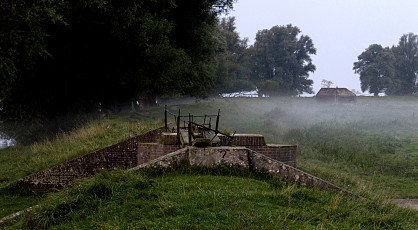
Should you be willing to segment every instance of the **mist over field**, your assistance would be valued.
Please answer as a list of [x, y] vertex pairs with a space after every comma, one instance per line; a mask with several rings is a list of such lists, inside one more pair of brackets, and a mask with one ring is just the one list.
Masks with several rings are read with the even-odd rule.
[[221, 108], [220, 130], [225, 130], [231, 133], [252, 133], [264, 135], [267, 143], [282, 144], [298, 144], [297, 166], [320, 177], [331, 181], [341, 186], [361, 193], [360, 187], [365, 187], [376, 192], [385, 191], [386, 196], [397, 197], [417, 198], [418, 177], [418, 97], [358, 97], [357, 102], [348, 104], [320, 103], [316, 102], [314, 98], [240, 98], [217, 100], [188, 105], [168, 106], [168, 110], [177, 111], [180, 107], [182, 114], [215, 114]]

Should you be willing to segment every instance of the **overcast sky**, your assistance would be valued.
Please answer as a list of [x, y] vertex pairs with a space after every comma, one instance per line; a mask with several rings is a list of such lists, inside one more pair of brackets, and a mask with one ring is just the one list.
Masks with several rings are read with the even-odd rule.
[[317, 68], [314, 74], [310, 74], [310, 79], [314, 80], [314, 91], [318, 92], [321, 87], [322, 79], [330, 80], [335, 83], [332, 87], [336, 87], [360, 90], [359, 76], [352, 70], [353, 64], [361, 53], [371, 44], [379, 44], [384, 47], [397, 45], [401, 36], [410, 32], [418, 35], [418, 0], [291, 0], [287, 1], [275, 0], [239, 0], [234, 5], [234, 10], [227, 16], [235, 16], [237, 29], [240, 36], [249, 38], [250, 45], [254, 43], [256, 34], [259, 30], [268, 29], [276, 25], [284, 25], [291, 24], [300, 28], [302, 34], [310, 36], [317, 50], [317, 54], [312, 56], [313, 62]]

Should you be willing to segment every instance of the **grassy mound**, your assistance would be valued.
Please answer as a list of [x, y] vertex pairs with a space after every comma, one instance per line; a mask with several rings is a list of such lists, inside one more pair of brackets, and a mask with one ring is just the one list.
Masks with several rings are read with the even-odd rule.
[[55, 229], [167, 229], [278, 229], [282, 228], [299, 229], [329, 228], [336, 229], [415, 229], [418, 225], [418, 213], [411, 210], [399, 209], [376, 198], [371, 201], [365, 201], [318, 189], [301, 187], [281, 182], [276, 179], [263, 179], [251, 173], [229, 170], [194, 168], [196, 169], [184, 168], [175, 172], [157, 173], [137, 172], [133, 173], [117, 172], [103, 172], [94, 178], [68, 187], [57, 193], [50, 194], [39, 208], [3, 225], [4, 228], [17, 229], [27, 228], [34, 229], [50, 228]]
[[[28, 195], [16, 188], [7, 187], [9, 182], [84, 154], [113, 144], [162, 125], [163, 107], [158, 107], [93, 121], [71, 132], [58, 134], [54, 139], [47, 140], [28, 146], [16, 146], [0, 150], [0, 218], [43, 202], [42, 208], [11, 223], [11, 228], [55, 226], [59, 228], [70, 228], [71, 224], [84, 227], [103, 220], [104, 228], [126, 228], [130, 226], [128, 219], [146, 210], [154, 214], [143, 218], [147, 222], [135, 221], [132, 226], [150, 228], [167, 226], [171, 228], [206, 228], [202, 223], [210, 223], [221, 228], [254, 228], [258, 223], [260, 227], [273, 228], [284, 226], [291, 228], [359, 228], [355, 223], [367, 228], [397, 228], [399, 223], [417, 229], [416, 212], [397, 209], [382, 202], [389, 198], [418, 198], [417, 188], [418, 184], [418, 97], [398, 98], [385, 97], [381, 98], [360, 98], [355, 105], [317, 105], [312, 98], [242, 98], [200, 102], [184, 105], [171, 105], [167, 107], [176, 114], [179, 108], [183, 114], [215, 114], [221, 108], [220, 129], [232, 132], [236, 129], [238, 133], [259, 133], [265, 135], [267, 143], [298, 144], [297, 166], [310, 173], [368, 198], [371, 202], [356, 200], [325, 191], [298, 187], [291, 185], [272, 186], [273, 182], [255, 180], [251, 176], [239, 177], [227, 175], [168, 174], [160, 177], [138, 174], [110, 173], [101, 175], [94, 179], [56, 193], [49, 193], [38, 196]], [[159, 208], [148, 196], [167, 200], [186, 199], [183, 192], [194, 198], [196, 214], [187, 212], [192, 204], [183, 207], [179, 201], [175, 201], [177, 209]], [[156, 182], [136, 191], [130, 184], [152, 181]], [[205, 203], [223, 196], [227, 197], [211, 208]], [[92, 191], [103, 189], [103, 194], [99, 193], [96, 198], [88, 196], [84, 190]], [[258, 207], [261, 203], [267, 210], [248, 211], [250, 206]], [[128, 213], [136, 203], [138, 209], [131, 217]], [[242, 193], [247, 190], [259, 199], [251, 198]], [[108, 212], [116, 218], [110, 219], [100, 212]], [[227, 179], [237, 184], [225, 187]], [[109, 202], [119, 203], [124, 208], [119, 208]], [[78, 202], [86, 202], [86, 209], [80, 206]], [[338, 224], [338, 218], [344, 219], [343, 224]], [[183, 184], [186, 189], [191, 186], [192, 190], [182, 190]], [[126, 197], [121, 200], [113, 200], [117, 197]], [[225, 222], [237, 224], [225, 226]], [[157, 210], [166, 210], [158, 215]], [[237, 200], [238, 204], [233, 204], [231, 200]], [[75, 206], [67, 204], [75, 201]], [[238, 210], [248, 210], [242, 214]], [[121, 180], [132, 181], [127, 184]], [[195, 182], [202, 185], [194, 187]], [[358, 210], [357, 215], [351, 209]], [[38, 221], [45, 222], [38, 226]], [[78, 200], [84, 196], [85, 201]], [[222, 218], [229, 219], [223, 223]], [[192, 192], [201, 191], [198, 195]], [[334, 202], [337, 208], [332, 209]]]

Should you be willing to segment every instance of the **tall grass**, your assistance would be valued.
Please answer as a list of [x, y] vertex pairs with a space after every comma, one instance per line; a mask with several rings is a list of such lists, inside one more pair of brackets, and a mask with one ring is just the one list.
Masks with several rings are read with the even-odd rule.
[[148, 130], [156, 128], [161, 125], [161, 121], [151, 120], [131, 120], [115, 117], [91, 121], [82, 127], [69, 132], [58, 133], [53, 139], [48, 139], [26, 146], [13, 146], [6, 149], [0, 150], [1, 167], [0, 168], [0, 181], [4, 183], [10, 181], [23, 177], [27, 175], [47, 168], [57, 164], [105, 147], [116, 143], [142, 133]]

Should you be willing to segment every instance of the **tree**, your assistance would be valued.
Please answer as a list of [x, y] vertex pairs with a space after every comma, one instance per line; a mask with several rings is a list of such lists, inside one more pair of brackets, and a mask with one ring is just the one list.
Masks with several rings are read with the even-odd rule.
[[305, 92], [312, 93], [312, 87], [313, 81], [308, 78], [310, 72], [314, 72], [316, 68], [312, 63], [311, 54], [316, 54], [316, 50], [310, 37], [305, 35], [298, 35], [302, 31], [297, 27], [289, 25], [286, 26], [275, 26], [268, 30], [267, 29], [257, 32], [256, 39], [254, 46], [250, 50], [252, 57], [251, 61], [252, 65], [252, 79], [257, 85], [268, 80], [276, 81], [279, 85], [277, 95], [296, 95]]
[[417, 92], [416, 86], [418, 70], [418, 35], [414, 35], [412, 32], [408, 34], [404, 34], [400, 39], [398, 46], [393, 46], [391, 49], [394, 55], [395, 59], [395, 78], [397, 79], [398, 85], [388, 88], [388, 93], [392, 95], [410, 95]]
[[321, 87], [324, 88], [330, 88], [332, 84], [335, 84], [331, 81], [329, 81], [325, 79], [323, 79], [321, 83]]
[[217, 94], [224, 93], [230, 93], [255, 89], [254, 85], [249, 78], [249, 62], [247, 48], [248, 38], [241, 39], [236, 29], [235, 22], [235, 17], [230, 17], [228, 18], [222, 18], [218, 26], [216, 33], [218, 36], [218, 48], [216, 56], [216, 81], [215, 90]]
[[360, 75], [361, 88], [364, 93], [367, 90], [375, 96], [378, 96], [378, 94], [385, 91], [389, 86], [394, 84], [395, 82], [393, 78], [394, 70], [393, 64], [394, 62], [394, 57], [389, 48], [384, 48], [380, 45], [376, 44], [372, 44], [363, 52], [358, 57], [358, 61], [354, 63], [353, 69], [355, 73]]
[[114, 108], [116, 104], [143, 99], [154, 102], [156, 96], [167, 94], [179, 94], [195, 96], [205, 96], [214, 84], [214, 70], [215, 40], [212, 35], [216, 25], [217, 16], [231, 8], [233, 0], [178, 1], [168, 0], [155, 1], [151, 0], [73, 0], [53, 1], [49, 0], [29, 1], [18, 0], [12, 1], [0, 0], [0, 110], [1, 130], [22, 143], [29, 133], [38, 136], [50, 127], [53, 131], [64, 129], [59, 118], [79, 114]]

